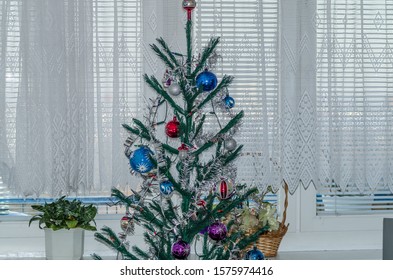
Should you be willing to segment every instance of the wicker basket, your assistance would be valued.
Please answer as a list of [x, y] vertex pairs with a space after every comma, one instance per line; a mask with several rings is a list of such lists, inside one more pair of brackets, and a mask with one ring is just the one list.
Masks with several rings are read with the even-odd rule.
[[[274, 231], [269, 231], [261, 235], [254, 244], [249, 245], [244, 251], [244, 253], [252, 249], [255, 244], [259, 250], [260, 250], [264, 253], [265, 257], [275, 257], [276, 255], [282, 239], [286, 233], [288, 229], [289, 224], [285, 225], [286, 219], [286, 213], [288, 205], [288, 186], [285, 182], [284, 189], [285, 193], [284, 208], [282, 220], [279, 224], [279, 228]], [[250, 235], [254, 232], [251, 230], [246, 232], [246, 235]]]

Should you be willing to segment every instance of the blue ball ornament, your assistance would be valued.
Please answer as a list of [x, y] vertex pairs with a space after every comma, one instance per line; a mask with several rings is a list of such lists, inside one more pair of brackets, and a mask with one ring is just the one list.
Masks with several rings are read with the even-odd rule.
[[130, 157], [130, 165], [132, 169], [136, 172], [141, 173], [146, 173], [152, 170], [154, 166], [152, 161], [150, 157], [154, 153], [146, 146], [142, 146], [140, 147], [134, 151], [132, 153]]
[[246, 260], [264, 260], [265, 258], [264, 254], [259, 250], [258, 250], [256, 246], [255, 245], [254, 248], [246, 253], [245, 257], [243, 258]]
[[202, 72], [196, 77], [196, 85], [198, 88], [202, 87], [203, 91], [210, 91], [214, 89], [217, 85], [218, 82], [215, 74], [206, 70]]
[[230, 109], [234, 107], [235, 105], [235, 101], [231, 96], [227, 95], [223, 100], [225, 104], [225, 107], [228, 109]]
[[168, 180], [166, 181], [161, 182], [159, 187], [160, 189], [160, 193], [164, 196], [170, 196], [172, 193], [174, 189], [173, 184], [169, 181]]

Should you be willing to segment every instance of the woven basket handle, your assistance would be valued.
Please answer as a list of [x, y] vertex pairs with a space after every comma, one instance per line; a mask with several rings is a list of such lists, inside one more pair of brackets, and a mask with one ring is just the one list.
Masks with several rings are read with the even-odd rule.
[[284, 180], [284, 191], [285, 195], [284, 206], [283, 216], [281, 224], [283, 226], [285, 226], [287, 212], [288, 202], [288, 185]]

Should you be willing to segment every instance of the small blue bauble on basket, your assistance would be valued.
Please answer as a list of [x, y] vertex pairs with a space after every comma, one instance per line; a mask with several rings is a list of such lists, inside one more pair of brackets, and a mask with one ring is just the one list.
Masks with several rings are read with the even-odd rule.
[[141, 173], [146, 173], [152, 170], [154, 166], [152, 161], [150, 157], [153, 153], [147, 146], [142, 146], [140, 147], [134, 151], [132, 153], [130, 157], [130, 165], [132, 169], [136, 172]]
[[264, 254], [259, 250], [258, 250], [256, 246], [254, 246], [253, 249], [247, 252], [244, 258], [246, 260], [264, 260], [265, 258]]
[[168, 180], [161, 182], [159, 187], [160, 189], [160, 193], [164, 196], [170, 196], [172, 193], [174, 189], [173, 186], [173, 184]]
[[217, 78], [215, 74], [206, 70], [202, 72], [196, 77], [196, 85], [198, 88], [202, 87], [203, 91], [210, 91], [214, 89], [217, 85]]
[[223, 100], [226, 108], [229, 109], [233, 108], [235, 105], [235, 101], [231, 96], [227, 95]]

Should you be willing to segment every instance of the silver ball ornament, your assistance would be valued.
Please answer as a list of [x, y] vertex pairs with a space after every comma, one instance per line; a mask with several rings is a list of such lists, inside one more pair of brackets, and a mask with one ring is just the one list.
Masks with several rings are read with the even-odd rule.
[[194, 0], [183, 0], [183, 1], [182, 5], [184, 9], [194, 9], [196, 6], [196, 1]]
[[180, 151], [179, 154], [179, 159], [183, 161], [184, 160], [186, 160], [188, 156], [188, 152], [186, 151]]
[[225, 140], [224, 145], [225, 149], [229, 151], [231, 151], [235, 150], [237, 146], [237, 142], [232, 138], [231, 138], [227, 140]]
[[128, 215], [124, 216], [123, 216], [120, 221], [120, 226], [124, 233], [130, 235], [128, 234], [133, 234], [135, 227], [134, 222], [132, 217]]
[[181, 93], [181, 89], [178, 83], [173, 82], [168, 88], [167, 90], [169, 94], [173, 96], [177, 96]]

